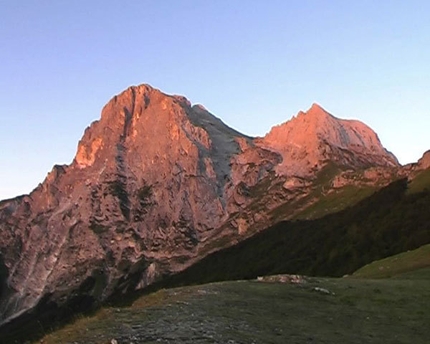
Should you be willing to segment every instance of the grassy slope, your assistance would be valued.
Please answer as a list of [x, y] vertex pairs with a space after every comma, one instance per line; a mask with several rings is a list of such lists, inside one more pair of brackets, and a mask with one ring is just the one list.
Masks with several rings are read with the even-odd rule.
[[[343, 169], [339, 166], [330, 162], [317, 174], [317, 179], [313, 182], [314, 186], [309, 195], [297, 202], [283, 204], [272, 211], [271, 215], [274, 220], [278, 222], [290, 217], [288, 213], [296, 213], [297, 209], [304, 208], [302, 211], [293, 216], [293, 219], [313, 219], [322, 217], [328, 214], [340, 211], [359, 202], [361, 200], [369, 196], [380, 188], [377, 186], [365, 186], [349, 185], [336, 189], [332, 189], [332, 181], [334, 177], [340, 173]], [[360, 172], [356, 172], [355, 179], [357, 182], [363, 178]]]
[[[256, 257], [252, 249], [246, 254], [231, 252], [234, 256], [215, 257], [215, 266], [202, 264], [198, 269], [191, 272], [191, 280], [186, 274], [167, 286], [244, 277], [249, 278], [259, 274], [287, 272], [297, 272], [311, 262], [315, 263], [311, 268], [307, 268], [308, 273], [316, 275], [342, 275], [341, 271], [352, 271], [360, 264], [379, 256], [401, 251], [403, 247], [416, 247], [427, 240], [430, 232], [429, 222], [422, 210], [429, 204], [430, 194], [427, 189], [430, 181], [426, 173], [410, 183], [407, 192], [405, 188], [392, 186], [370, 197], [371, 201], [365, 200], [337, 214], [328, 216], [321, 220], [285, 222], [276, 226], [274, 238], [263, 238], [266, 242], [262, 244], [257, 242], [263, 237], [256, 237], [257, 247], [262, 246], [263, 250], [257, 252]], [[422, 322], [428, 322], [428, 316], [423, 316], [425, 307], [418, 305], [416, 310], [412, 304], [417, 302], [422, 297], [429, 299], [425, 292], [429, 286], [430, 268], [402, 275], [409, 281], [370, 281], [335, 279], [319, 279], [319, 285], [329, 288], [339, 296], [338, 290], [343, 296], [334, 303], [338, 310], [333, 309], [333, 315], [340, 314], [341, 322], [335, 321], [332, 325], [317, 323], [316, 328], [304, 320], [302, 328], [305, 335], [316, 332], [316, 336], [296, 336], [293, 330], [301, 327], [286, 315], [290, 312], [284, 311], [267, 317], [267, 323], [259, 315], [260, 310], [250, 303], [248, 322], [261, 321], [263, 328], [283, 317], [287, 319], [283, 325], [288, 327], [287, 336], [298, 343], [310, 342], [315, 339], [319, 342], [385, 342], [384, 335], [389, 338], [388, 342], [409, 342], [410, 338], [415, 342], [425, 342]], [[71, 342], [81, 343], [79, 336], [85, 334], [82, 343], [107, 343], [109, 337], [118, 336], [123, 339], [130, 335], [130, 329], [139, 334], [145, 328], [152, 329], [153, 333], [145, 334], [145, 340], [140, 342], [139, 336], [134, 339], [134, 343], [145, 342], [166, 342], [170, 332], [175, 336], [178, 329], [184, 325], [184, 332], [179, 337], [171, 337], [171, 341], [178, 342], [208, 343], [227, 342], [221, 329], [225, 326], [229, 326], [229, 322], [214, 323], [218, 328], [212, 331], [196, 323], [189, 325], [187, 315], [177, 314], [167, 322], [174, 324], [184, 316], [185, 322], [180, 321], [181, 326], [167, 326], [162, 316], [170, 317], [169, 313], [163, 313], [167, 308], [176, 307], [178, 301], [193, 304], [199, 300], [200, 294], [211, 294], [210, 290], [205, 289], [214, 286], [221, 288], [215, 295], [223, 295], [218, 300], [230, 302], [229, 286], [240, 286], [234, 282], [183, 289], [163, 290], [141, 299], [143, 303], [152, 303], [153, 307], [134, 307], [117, 310], [108, 308], [101, 311], [94, 317], [81, 319], [56, 334], [63, 333], [66, 337], [46, 338], [53, 343]], [[256, 338], [256, 342], [285, 342], [285, 333], [277, 334], [280, 340], [260, 328], [258, 324], [254, 324], [250, 329], [248, 324], [248, 337], [244, 337], [240, 326], [233, 329], [233, 334], [238, 335], [237, 339], [232, 339], [231, 343], [252, 342], [251, 338]], [[302, 303], [300, 309], [294, 309], [308, 318], [306, 310], [321, 307], [310, 294], [302, 294], [301, 299], [310, 299], [310, 304]], [[256, 302], [262, 309], [270, 303], [271, 294], [275, 293], [275, 285], [268, 286]], [[256, 282], [241, 282], [245, 289], [237, 291], [238, 299], [231, 304], [241, 303], [240, 294], [246, 299], [254, 297], [247, 286]], [[357, 316], [359, 310], [371, 315], [373, 327], [351, 320]], [[196, 304], [195, 312], [200, 309], [211, 319], [213, 308], [206, 310], [206, 303], [202, 300], [203, 304]], [[286, 292], [292, 292], [289, 288], [296, 288], [298, 293], [305, 292], [307, 287], [284, 286]], [[317, 203], [316, 213], [325, 212], [325, 201]], [[142, 312], [152, 314], [153, 323], [147, 323], [146, 318], [142, 318]], [[223, 313], [234, 312], [231, 321], [237, 317], [236, 308], [222, 309]], [[291, 246], [298, 259], [290, 259], [288, 250]], [[346, 190], [353, 198], [360, 199], [362, 195], [356, 195], [353, 190]], [[278, 261], [288, 262], [293, 269], [282, 267]], [[183, 294], [192, 295], [190, 300], [180, 301]], [[294, 306], [282, 301], [280, 305], [288, 308]], [[262, 337], [258, 338], [253, 330], [262, 331]], [[353, 334], [349, 329], [358, 327], [358, 334]], [[397, 303], [396, 307], [380, 307], [392, 303]], [[365, 253], [364, 259], [357, 259], [357, 254]], [[245, 261], [245, 270], [236, 269]], [[378, 243], [373, 247], [368, 247], [370, 238], [370, 243]], [[352, 322], [347, 323], [341, 321], [349, 318]], [[402, 305], [408, 299], [411, 305]], [[362, 236], [357, 236], [360, 232], [364, 233], [364, 241]], [[393, 328], [402, 329], [398, 334]], [[211, 273], [199, 275], [205, 270]], [[292, 330], [287, 324], [295, 324]], [[159, 332], [159, 326], [167, 329]], [[95, 335], [89, 339], [88, 332]], [[418, 232], [410, 228], [419, 227]], [[377, 294], [389, 295], [384, 298]], [[341, 270], [333, 270], [337, 265]], [[329, 332], [328, 338], [324, 328]], [[355, 247], [351, 250], [351, 242]], [[72, 342], [71, 338], [79, 338]], [[197, 289], [197, 294], [191, 291]], [[324, 317], [322, 309], [320, 316]], [[403, 317], [402, 312], [408, 313]], [[394, 324], [390, 331], [390, 324]], [[333, 197], [335, 204], [337, 199]]]
[[369, 196], [376, 191], [376, 187], [358, 187], [353, 185], [349, 185], [322, 196], [320, 196], [317, 202], [308, 207], [303, 211], [295, 216], [294, 219], [313, 219], [322, 217], [331, 213], [339, 211], [354, 205]]
[[[138, 298], [130, 307], [101, 309], [92, 317], [80, 317], [73, 323], [42, 338], [44, 344], [65, 343], [85, 344], [90, 343], [99, 344], [108, 343], [114, 338], [120, 343], [284, 343], [428, 343], [428, 325], [430, 317], [430, 245], [426, 245], [417, 249], [374, 262], [360, 269], [349, 278], [304, 278], [305, 282], [298, 284], [290, 284], [247, 281], [217, 283], [163, 290]], [[314, 288], [324, 288], [327, 292], [318, 291]]]
[[[108, 343], [114, 338], [120, 343], [293, 343], [428, 343], [428, 325], [430, 317], [430, 245], [426, 245], [416, 250], [407, 252], [372, 263], [360, 269], [350, 278], [305, 278], [305, 282], [300, 284], [289, 284], [246, 281], [217, 283], [158, 291], [137, 299], [130, 307], [101, 309], [92, 317], [80, 317], [73, 323], [42, 338], [44, 344], [64, 343], [87, 344]], [[314, 288], [323, 288], [329, 293], [319, 292]]]
[[358, 278], [386, 278], [399, 276], [406, 276], [410, 277], [418, 273], [422, 275], [430, 271], [430, 245], [426, 245], [414, 250], [401, 253], [397, 255], [391, 256], [381, 260], [375, 261], [361, 268], [354, 273], [351, 277]]
[[[428, 325], [430, 321], [430, 274], [427, 279], [405, 280], [382, 279], [378, 280], [353, 279], [313, 278], [299, 285], [250, 281], [227, 282], [164, 290], [139, 298], [131, 307], [102, 309], [94, 317], [81, 318], [66, 327], [43, 338], [45, 344], [75, 343], [96, 344], [109, 343], [114, 338], [120, 343], [341, 343], [428, 343]], [[315, 287], [327, 289], [331, 294], [316, 291]]]
[[418, 193], [430, 188], [430, 169], [429, 169], [421, 171], [417, 176], [416, 174], [415, 178], [410, 182], [408, 189], [408, 193], [412, 194], [413, 193]]
[[430, 213], [427, 208], [430, 203], [430, 191], [425, 191], [407, 195], [407, 184], [405, 180], [400, 180], [351, 207], [316, 220], [299, 220], [282, 222], [232, 247], [222, 250], [210, 255], [183, 272], [164, 281], [160, 287], [167, 287], [226, 280], [234, 280], [254, 278], [258, 276], [285, 273], [295, 273], [318, 276], [339, 276], [352, 273], [362, 266], [376, 260], [430, 243]]

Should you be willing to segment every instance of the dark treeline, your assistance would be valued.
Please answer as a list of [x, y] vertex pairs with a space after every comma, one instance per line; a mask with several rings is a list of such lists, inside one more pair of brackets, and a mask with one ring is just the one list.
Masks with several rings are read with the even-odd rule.
[[351, 273], [367, 263], [430, 243], [430, 190], [412, 194], [407, 193], [407, 179], [402, 179], [393, 183], [351, 207], [319, 219], [290, 221], [281, 222], [238, 244], [210, 255], [181, 273], [168, 278], [156, 287], [166, 287], [226, 280], [249, 279], [259, 276], [285, 273], [318, 276], [340, 276]]

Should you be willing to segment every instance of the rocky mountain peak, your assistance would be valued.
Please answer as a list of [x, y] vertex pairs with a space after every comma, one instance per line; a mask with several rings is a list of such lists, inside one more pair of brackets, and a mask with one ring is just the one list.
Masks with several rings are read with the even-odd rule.
[[92, 123], [90, 127], [86, 130], [82, 139], [79, 143], [75, 161], [79, 168], [85, 168], [93, 165], [99, 156], [104, 154], [106, 158], [117, 150], [118, 143], [121, 147], [138, 148], [143, 145], [153, 146], [161, 154], [166, 142], [175, 139], [177, 133], [175, 128], [186, 120], [186, 110], [190, 108], [191, 104], [185, 97], [167, 95], [156, 89], [146, 84], [138, 86], [134, 86], [113, 97], [102, 110], [101, 119]]
[[332, 115], [317, 104], [313, 104], [307, 112], [300, 112], [290, 120], [280, 125], [273, 127], [269, 133], [259, 141], [260, 146], [270, 147], [282, 155], [283, 161], [276, 170], [280, 174], [305, 176], [313, 173], [312, 171], [328, 160], [334, 160], [340, 164], [358, 167], [364, 167], [372, 165], [381, 166], [398, 166], [397, 159], [383, 147], [376, 133], [361, 121], [339, 119]]
[[316, 117], [333, 116], [325, 110], [322, 106], [317, 103], [312, 103], [311, 107], [306, 111], [305, 112], [301, 111], [300, 110], [299, 114], [309, 116], [309, 117], [312, 116]]
[[426, 169], [430, 168], [430, 149], [423, 154], [423, 155], [418, 161], [418, 165], [420, 169]]
[[[202, 107], [193, 107], [185, 97], [165, 94], [147, 84], [129, 88], [111, 99], [102, 110], [101, 118], [88, 127], [79, 143], [75, 158], [70, 166], [56, 166], [45, 180], [24, 200], [13, 200], [0, 209], [0, 248], [9, 272], [8, 279], [11, 291], [6, 300], [0, 299], [0, 323], [7, 321], [23, 311], [36, 305], [42, 294], [67, 289], [73, 290], [86, 280], [92, 280], [96, 270], [107, 276], [100, 294], [93, 296], [97, 299], [106, 298], [116, 287], [125, 270], [129, 282], [131, 271], [136, 270], [140, 276], [133, 287], [142, 288], [168, 269], [175, 269], [178, 263], [172, 263], [197, 254], [197, 245], [205, 240], [229, 216], [226, 209], [229, 195], [225, 191], [230, 179], [232, 157], [240, 152], [239, 139], [246, 137], [233, 130]], [[50, 257], [36, 269], [32, 268], [41, 252]], [[128, 262], [122, 267], [118, 271], [118, 264], [122, 261]], [[13, 230], [9, 223], [16, 223], [18, 230]], [[21, 249], [16, 249], [22, 241], [26, 243]]]
[[271, 215], [274, 210], [309, 191], [316, 179], [312, 179], [329, 161], [352, 168], [397, 166], [397, 159], [383, 148], [376, 134], [362, 122], [338, 119], [316, 104], [307, 111], [274, 128], [263, 138], [254, 139], [241, 134], [226, 125], [202, 106], [192, 105], [185, 97], [165, 94], [149, 85], [132, 86], [111, 99], [102, 110], [101, 118], [88, 127], [79, 143], [75, 158], [71, 165], [56, 166], [43, 182], [29, 195], [1, 202], [0, 209], [0, 288], [0, 325], [33, 310], [43, 300], [44, 304], [67, 308], [76, 298], [87, 297], [89, 303], [104, 301], [112, 295], [143, 288], [164, 276], [180, 271], [210, 253], [265, 228], [278, 218]]

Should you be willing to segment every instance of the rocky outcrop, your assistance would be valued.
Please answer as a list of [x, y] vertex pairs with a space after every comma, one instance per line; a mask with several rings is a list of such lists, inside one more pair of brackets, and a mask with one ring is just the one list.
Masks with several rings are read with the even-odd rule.
[[424, 153], [421, 159], [419, 159], [417, 164], [419, 169], [423, 169], [422, 170], [430, 168], [430, 150]]
[[399, 175], [403, 176], [401, 177], [406, 177], [410, 180], [414, 179], [415, 177], [421, 173], [421, 172], [430, 168], [430, 150], [425, 152], [421, 158], [415, 163], [410, 163], [401, 167], [399, 171]]
[[[5, 323], [38, 306], [54, 304], [58, 307], [84, 298], [88, 304], [105, 300], [113, 294], [143, 288], [166, 275], [179, 271], [211, 252], [234, 243], [268, 226], [274, 221], [273, 211], [302, 199], [317, 182], [317, 174], [330, 162], [354, 171], [370, 167], [389, 168], [398, 166], [397, 159], [382, 147], [375, 133], [361, 122], [338, 120], [316, 105], [285, 124], [274, 128], [263, 138], [250, 138], [230, 128], [200, 105], [193, 106], [184, 97], [167, 95], [147, 85], [130, 88], [113, 98], [104, 108], [100, 119], [87, 128], [78, 146], [76, 157], [70, 165], [55, 166], [43, 182], [31, 194], [0, 203], [0, 306], [1, 322]], [[282, 210], [287, 218], [306, 203], [294, 210]]]
[[335, 162], [340, 165], [357, 168], [380, 166], [385, 167], [395, 167], [400, 165], [395, 156], [384, 149], [376, 133], [363, 123], [355, 120], [341, 120], [331, 115], [318, 105], [314, 104], [307, 112], [300, 112], [291, 120], [273, 128], [265, 137], [257, 141], [260, 146], [269, 148], [280, 153], [283, 159], [282, 163], [276, 167], [277, 173], [285, 175], [306, 176], [311, 176], [325, 164], [329, 161]]

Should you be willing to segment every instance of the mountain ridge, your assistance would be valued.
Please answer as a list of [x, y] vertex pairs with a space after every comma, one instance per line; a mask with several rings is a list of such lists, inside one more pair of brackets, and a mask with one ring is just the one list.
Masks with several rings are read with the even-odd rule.
[[[357, 120], [345, 120], [336, 118], [315, 102], [307, 112], [301, 111], [291, 119], [279, 125], [273, 127], [260, 141], [262, 146], [274, 148], [284, 157], [284, 163], [280, 165], [277, 172], [281, 174], [302, 176], [312, 173], [312, 168], [324, 160], [331, 160], [335, 157], [340, 158], [339, 164], [361, 166], [366, 165], [373, 166], [394, 167], [399, 166], [397, 159], [383, 147], [376, 133], [368, 126]], [[354, 153], [354, 160], [342, 151], [349, 150]], [[303, 170], [303, 165], [307, 165], [307, 170]]]
[[[75, 295], [85, 299], [86, 305], [100, 303], [114, 293], [125, 293], [148, 286], [164, 275], [181, 271], [210, 253], [240, 241], [270, 226], [280, 219], [290, 218], [318, 200], [325, 191], [321, 189], [321, 173], [327, 170], [324, 187], [332, 189], [332, 181], [340, 172], [361, 173], [370, 167], [388, 172], [366, 175], [366, 181], [380, 185], [387, 184], [400, 167], [396, 159], [384, 150], [375, 133], [366, 126], [353, 133], [347, 132], [349, 141], [335, 130], [342, 127], [336, 118], [315, 104], [309, 113], [298, 116], [262, 138], [251, 138], [230, 128], [200, 105], [192, 105], [185, 97], [167, 95], [148, 85], [132, 86], [114, 97], [103, 107], [101, 118], [90, 125], [79, 142], [75, 158], [70, 165], [56, 165], [43, 182], [31, 194], [0, 202], [0, 256], [5, 272], [0, 275], [2, 286], [0, 301], [1, 322], [5, 323], [32, 310], [43, 302], [60, 308], [73, 302]], [[288, 130], [301, 140], [299, 150], [290, 145], [283, 147]], [[325, 126], [297, 121], [310, 115], [318, 118], [323, 117]], [[309, 129], [310, 136], [302, 136], [299, 129], [291, 129], [292, 122]], [[359, 185], [353, 178], [343, 178], [343, 185]], [[318, 137], [317, 127], [328, 129]], [[327, 127], [327, 119], [336, 128], [331, 131]], [[360, 140], [361, 134], [371, 141]], [[281, 217], [273, 216], [281, 210]], [[328, 131], [329, 137], [321, 136]]]

